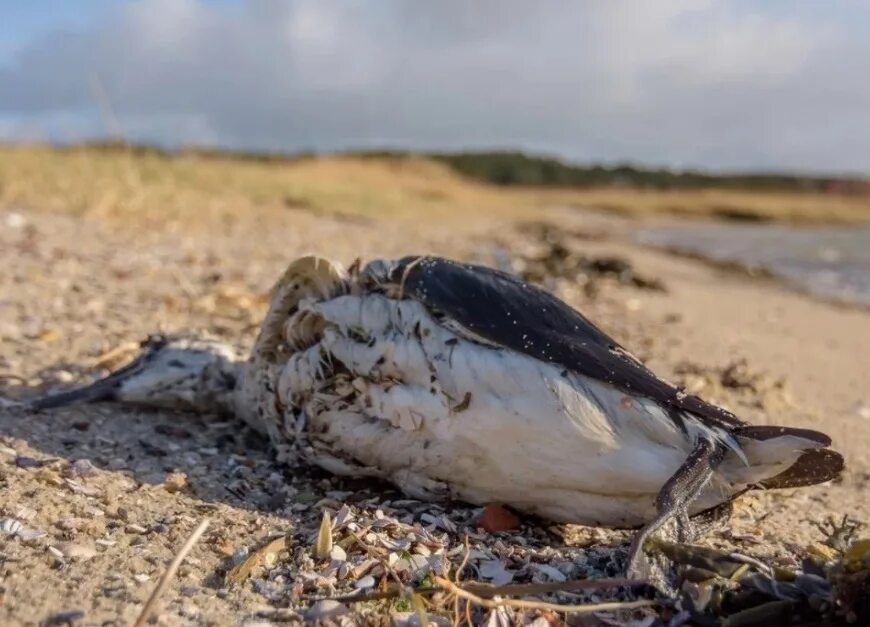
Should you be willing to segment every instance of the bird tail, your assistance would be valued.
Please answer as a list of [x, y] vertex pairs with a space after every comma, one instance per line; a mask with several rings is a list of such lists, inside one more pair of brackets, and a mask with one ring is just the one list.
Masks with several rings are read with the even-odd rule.
[[807, 429], [772, 426], [755, 426], [747, 425], [736, 430], [734, 434], [745, 457], [745, 461], [730, 457], [720, 466], [720, 472], [733, 484], [764, 489], [792, 488], [818, 484], [837, 478], [845, 467], [842, 455], [827, 447], [831, 444], [830, 438], [823, 433]]

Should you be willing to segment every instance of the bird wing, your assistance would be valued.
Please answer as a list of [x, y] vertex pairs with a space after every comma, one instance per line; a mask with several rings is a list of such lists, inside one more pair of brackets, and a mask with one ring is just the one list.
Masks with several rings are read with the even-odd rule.
[[572, 372], [608, 383], [628, 394], [646, 397], [658, 403], [679, 428], [688, 434], [687, 419], [747, 441], [756, 441], [759, 460], [743, 458], [743, 464], [768, 461], [765, 456], [775, 455], [780, 438], [802, 440], [804, 452], [790, 468], [775, 477], [765, 479], [756, 485], [763, 488], [794, 487], [819, 483], [838, 477], [843, 468], [843, 458], [838, 452], [826, 448], [831, 442], [827, 435], [818, 431], [790, 427], [749, 425], [727, 411], [681, 390], [657, 376], [584, 316], [548, 292], [507, 273], [481, 266], [428, 256], [405, 257], [391, 265], [385, 280], [399, 298], [412, 298], [419, 301], [446, 325], [458, 329], [470, 338], [525, 354], [542, 361], [554, 363]]
[[548, 292], [507, 273], [481, 266], [427, 256], [402, 258], [393, 266], [389, 278], [402, 296], [420, 301], [436, 316], [467, 331], [470, 336], [482, 338], [485, 342], [526, 354], [542, 361], [555, 363], [573, 372], [608, 383], [625, 392], [650, 398], [667, 410], [670, 417], [683, 429], [681, 412], [689, 412], [711, 426], [733, 431], [745, 424], [732, 414], [693, 395], [687, 394], [657, 376], [584, 316]]

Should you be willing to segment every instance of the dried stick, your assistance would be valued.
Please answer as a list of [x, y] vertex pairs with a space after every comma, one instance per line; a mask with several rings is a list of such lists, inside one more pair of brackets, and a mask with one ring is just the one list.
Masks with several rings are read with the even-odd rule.
[[159, 581], [156, 587], [148, 599], [142, 611], [134, 624], [134, 627], [143, 627], [149, 619], [151, 615], [155, 610], [159, 598], [167, 588], [184, 559], [207, 529], [210, 523], [209, 519], [203, 519], [187, 540], [169, 565]]
[[[612, 579], [584, 580], [535, 584], [515, 584], [498, 586], [476, 583], [470, 583], [460, 586], [440, 577], [433, 577], [438, 588], [418, 589], [412, 592], [421, 595], [426, 595], [441, 591], [446, 592], [453, 596], [477, 603], [490, 608], [502, 605], [511, 605], [517, 607], [534, 607], [540, 609], [552, 609], [556, 611], [578, 611], [573, 607], [592, 608], [585, 611], [599, 611], [629, 607], [637, 607], [653, 604], [652, 600], [644, 600], [629, 602], [618, 602], [612, 608], [604, 607], [609, 604], [573, 606], [554, 604], [541, 604], [540, 602], [507, 600], [489, 601], [494, 597], [506, 595], [534, 594], [602, 588], [626, 587], [642, 584], [642, 581], [618, 578]], [[403, 585], [394, 585], [386, 590], [357, 593], [350, 595], [330, 597], [306, 597], [310, 600], [330, 600], [349, 603], [389, 599], [402, 597], [408, 593], [409, 588]], [[535, 605], [515, 605], [519, 603]]]
[[587, 613], [623, 609], [630, 609], [654, 605], [654, 600], [642, 600], [622, 602], [608, 602], [592, 604], [574, 605], [565, 605], [536, 601], [530, 601], [515, 599], [499, 599], [495, 601], [478, 596], [456, 585], [444, 578], [435, 576], [434, 581], [446, 591], [483, 607], [494, 609], [504, 606], [526, 609], [548, 610], [558, 612]]
[[462, 587], [467, 591], [483, 598], [491, 598], [495, 596], [512, 596], [549, 593], [554, 592], [566, 592], [602, 588], [631, 587], [645, 585], [646, 581], [620, 578], [611, 579], [588, 579], [559, 582], [553, 582], [526, 584], [510, 584], [501, 586], [472, 582], [466, 584]]

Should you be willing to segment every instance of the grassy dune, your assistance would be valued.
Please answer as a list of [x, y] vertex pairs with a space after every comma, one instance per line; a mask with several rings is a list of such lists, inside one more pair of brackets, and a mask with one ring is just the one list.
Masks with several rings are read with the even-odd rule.
[[0, 152], [0, 204], [126, 220], [160, 222], [169, 219], [192, 223], [226, 219], [241, 219], [253, 213], [299, 211], [367, 216], [434, 216], [480, 210], [510, 209], [520, 204], [511, 192], [463, 180], [444, 166], [424, 159], [377, 160], [342, 157], [314, 158], [277, 162], [262, 162], [229, 157], [185, 155], [170, 158], [156, 154], [84, 149], [58, 151], [42, 147], [1, 147]]
[[463, 219], [480, 212], [501, 212], [507, 217], [530, 217], [543, 206], [571, 206], [604, 210], [632, 216], [672, 216], [745, 220], [770, 220], [809, 224], [870, 222], [870, 197], [809, 193], [771, 192], [744, 192], [727, 190], [655, 191], [613, 188], [580, 190], [496, 187], [462, 178], [446, 165], [419, 157], [373, 157], [334, 156], [265, 161], [232, 156], [185, 154], [170, 157], [158, 153], [87, 147], [60, 150], [39, 146], [0, 146], [0, 206], [76, 213], [156, 225], [172, 220], [190, 225], [218, 220], [234, 220], [265, 212], [296, 210], [318, 213], [422, 219]]

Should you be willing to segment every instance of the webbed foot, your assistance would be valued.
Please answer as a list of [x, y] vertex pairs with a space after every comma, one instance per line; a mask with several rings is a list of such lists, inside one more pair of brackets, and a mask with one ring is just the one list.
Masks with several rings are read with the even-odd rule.
[[[645, 580], [665, 594], [674, 592], [673, 585], [670, 581], [668, 561], [659, 554], [654, 558], [644, 549], [657, 538], [670, 542], [686, 543], [704, 533], [707, 527], [703, 524], [696, 524], [688, 517], [688, 508], [706, 486], [724, 455], [724, 447], [707, 439], [700, 439], [686, 461], [661, 489], [656, 500], [657, 517], [637, 533], [633, 539], [629, 551], [627, 570], [627, 578]], [[714, 507], [714, 515], [701, 521], [720, 520], [723, 512], [716, 512]]]

